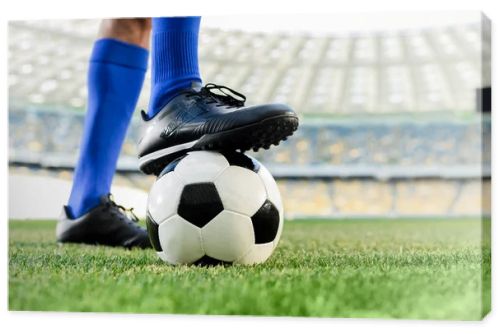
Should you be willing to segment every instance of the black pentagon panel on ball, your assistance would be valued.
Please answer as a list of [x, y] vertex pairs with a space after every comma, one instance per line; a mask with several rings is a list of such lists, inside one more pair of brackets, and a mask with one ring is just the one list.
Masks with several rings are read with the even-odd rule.
[[223, 205], [219, 195], [215, 186], [213, 183], [194, 183], [185, 186], [182, 192], [178, 209], [178, 215], [197, 227], [201, 228], [207, 224], [221, 212], [224, 210]]
[[248, 169], [255, 172], [257, 174], [260, 168], [260, 163], [256, 160], [242, 153], [237, 152], [233, 151], [222, 151], [224, 152], [220, 152], [226, 159], [231, 166], [237, 166]]
[[231, 265], [232, 263], [230, 262], [219, 260], [211, 257], [207, 255], [204, 255], [203, 257], [193, 263], [194, 265], [199, 266], [205, 267], [212, 266], [222, 265], [223, 266]]
[[171, 172], [175, 170], [176, 167], [182, 159], [186, 157], [187, 156], [186, 154], [179, 157], [172, 161], [167, 165], [164, 168], [158, 176], [157, 179], [159, 179], [166, 174]]
[[270, 200], [266, 200], [259, 210], [251, 218], [253, 226], [256, 244], [262, 244], [266, 243], [271, 242], [276, 238], [279, 226], [280, 219], [278, 210]]
[[159, 240], [158, 229], [158, 225], [150, 216], [148, 212], [146, 219], [146, 223], [147, 229], [151, 244], [156, 251], [162, 251], [161, 245]]

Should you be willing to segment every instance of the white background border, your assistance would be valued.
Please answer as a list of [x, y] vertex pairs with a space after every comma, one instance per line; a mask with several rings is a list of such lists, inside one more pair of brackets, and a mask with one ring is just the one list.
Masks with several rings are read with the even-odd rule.
[[[0, 330], [4, 333], [121, 333], [218, 333], [228, 332], [239, 333], [292, 332], [304, 333], [331, 332], [342, 333], [349, 332], [378, 333], [443, 333], [498, 332], [500, 325], [500, 314], [494, 307], [499, 305], [497, 290], [493, 284], [493, 311], [483, 322], [364, 320], [340, 319], [225, 317], [149, 315], [51, 313], [21, 312], [7, 312], [7, 270], [8, 266], [7, 241], [8, 232], [7, 227], [7, 156], [8, 140], [7, 93], [7, 21], [13, 19], [90, 18], [128, 16], [209, 15], [242, 14], [283, 14], [351, 12], [426, 10], [481, 10], [493, 21], [493, 55], [497, 55], [498, 36], [495, 32], [495, 24], [500, 16], [500, 1], [464, 0], [419, 0], [414, 2], [390, 0], [363, 1], [353, 0], [344, 1], [312, 0], [303, 1], [289, 0], [250, 0], [244, 1], [232, 0], [192, 0], [175, 3], [171, 0], [72, 1], [68, 0], [3, 0], [0, 5], [0, 100], [2, 104], [0, 111], [0, 159], [0, 211], [2, 215], [1, 248], [3, 252], [0, 258]], [[499, 263], [498, 248], [494, 242], [499, 240], [499, 229], [492, 223], [493, 246], [493, 282], [498, 282], [497, 268]], [[498, 180], [493, 176], [493, 220], [498, 214], [494, 204], [500, 202], [497, 194]], [[500, 147], [497, 134], [499, 119], [493, 117], [493, 127], [492, 148]], [[492, 59], [493, 77], [493, 87], [498, 77], [495, 59]], [[495, 172], [498, 167], [498, 154], [493, 154], [492, 168]], [[493, 105], [497, 99], [498, 91], [494, 90]]]

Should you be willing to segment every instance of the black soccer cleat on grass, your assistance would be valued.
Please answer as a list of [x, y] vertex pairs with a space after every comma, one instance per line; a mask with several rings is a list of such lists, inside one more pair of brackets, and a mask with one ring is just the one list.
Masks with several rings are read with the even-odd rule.
[[146, 230], [137, 224], [138, 220], [132, 210], [128, 210], [117, 204], [112, 200], [111, 195], [101, 197], [101, 204], [94, 208], [84, 215], [76, 219], [72, 219], [68, 217], [68, 208], [64, 205], [56, 230], [57, 241], [63, 243], [79, 243], [96, 245], [117, 246], [127, 248], [151, 248], [151, 244]]
[[256, 151], [261, 148], [268, 149], [272, 144], [277, 145], [291, 135], [298, 128], [298, 118], [295, 112], [285, 104], [267, 104], [244, 107], [245, 96], [226, 87], [213, 84], [208, 84], [203, 87], [199, 86], [182, 91], [165, 106], [160, 112], [150, 119], [143, 110], [142, 115], [145, 125], [145, 132], [138, 145], [139, 157], [139, 167], [144, 173], [158, 175], [169, 162], [189, 151], [198, 150], [235, 150], [246, 151], [252, 149]]

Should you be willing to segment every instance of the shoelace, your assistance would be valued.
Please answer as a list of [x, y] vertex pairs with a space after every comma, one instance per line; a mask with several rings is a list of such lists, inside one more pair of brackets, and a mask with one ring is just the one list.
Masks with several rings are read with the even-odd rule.
[[197, 92], [192, 92], [188, 93], [188, 97], [189, 96], [199, 95], [207, 99], [206, 103], [217, 103], [217, 106], [242, 107], [246, 101], [246, 97], [242, 94], [226, 86], [214, 84], [215, 83], [208, 83]]
[[109, 199], [108, 205], [116, 208], [120, 211], [130, 220], [136, 223], [140, 220], [138, 218], [133, 211], [135, 209], [131, 208], [126, 208], [121, 205], [117, 204], [114, 200], [112, 194], [108, 194], [108, 201]]

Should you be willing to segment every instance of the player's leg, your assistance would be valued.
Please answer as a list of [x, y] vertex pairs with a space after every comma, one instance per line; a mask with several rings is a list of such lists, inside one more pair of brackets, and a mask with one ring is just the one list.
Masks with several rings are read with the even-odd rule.
[[291, 135], [298, 127], [298, 118], [291, 108], [282, 104], [267, 104], [244, 107], [246, 97], [226, 87], [210, 84], [202, 88], [198, 65], [198, 34], [200, 22], [200, 17], [177, 17], [173, 18], [153, 18], [152, 55], [152, 92], [148, 112], [143, 114], [146, 130], [139, 144], [139, 160], [141, 170], [148, 174], [158, 174], [167, 163], [191, 150], [211, 149], [216, 150], [243, 150], [267, 148], [272, 144], [278, 145], [280, 141]]
[[174, 97], [181, 91], [190, 88], [192, 84], [201, 85], [202, 79], [199, 71], [198, 58], [198, 36], [200, 25], [200, 17], [173, 17], [169, 18], [152, 18], [153, 32], [151, 42], [151, 52], [152, 56], [151, 65], [151, 96], [147, 114], [149, 118], [153, 117]]
[[80, 146], [80, 154], [75, 170], [73, 184], [68, 204], [64, 209], [57, 230], [58, 241], [93, 243], [130, 247], [137, 246], [146, 248], [149, 244], [146, 232], [135, 224], [129, 215], [109, 197], [110, 189], [118, 158], [126, 133], [140, 93], [147, 68], [149, 39], [151, 27], [151, 19], [111, 19], [102, 21], [98, 40], [95, 42], [90, 59], [88, 73], [88, 102], [83, 135]]

